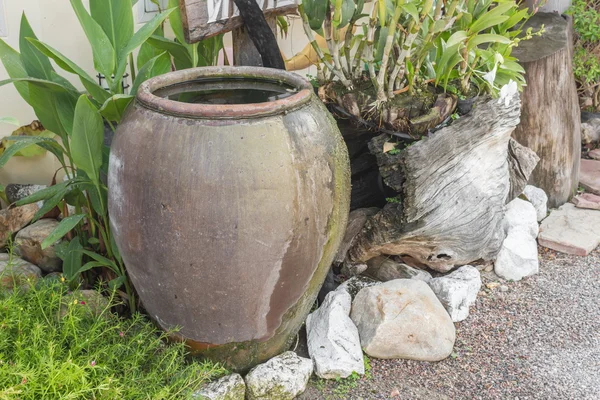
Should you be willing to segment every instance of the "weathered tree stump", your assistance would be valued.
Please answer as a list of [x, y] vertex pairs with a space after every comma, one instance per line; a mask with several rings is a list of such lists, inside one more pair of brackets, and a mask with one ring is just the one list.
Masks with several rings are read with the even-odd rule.
[[[396, 154], [383, 151], [384, 135], [373, 139], [370, 146], [377, 158], [381, 173], [386, 184], [401, 193], [401, 203], [389, 203], [376, 215], [370, 218], [348, 252], [348, 262], [361, 263], [382, 254], [409, 256], [419, 262], [443, 273], [458, 265], [467, 264], [479, 259], [489, 260], [495, 257], [505, 236], [502, 227], [505, 203], [528, 181], [527, 171], [531, 171], [537, 161], [535, 155], [521, 146], [513, 144], [509, 147], [512, 132], [519, 122], [520, 108], [519, 94], [509, 95], [509, 100], [480, 100], [470, 114]], [[520, 173], [512, 173], [510, 169], [516, 169]]]
[[521, 65], [525, 68], [527, 85], [522, 94], [522, 111], [521, 122], [513, 134], [517, 141], [536, 152], [540, 160], [530, 179], [530, 183], [545, 190], [549, 198], [548, 207], [557, 207], [565, 203], [577, 189], [581, 151], [581, 129], [580, 112], [572, 65], [573, 44], [572, 25], [568, 20], [555, 13], [538, 13], [527, 22], [525, 29], [531, 27], [537, 31], [543, 24], [546, 30], [543, 35], [521, 43], [513, 51], [512, 55], [518, 58]]

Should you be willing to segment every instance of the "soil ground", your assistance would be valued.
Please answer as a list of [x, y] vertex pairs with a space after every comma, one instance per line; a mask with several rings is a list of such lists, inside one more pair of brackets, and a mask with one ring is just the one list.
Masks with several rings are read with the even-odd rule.
[[[370, 374], [362, 378], [328, 381], [313, 378], [308, 389], [299, 399], [425, 399], [429, 400], [446, 399], [561, 399], [593, 400], [600, 399], [600, 253], [598, 249], [587, 257], [578, 257], [561, 254], [540, 247], [540, 273], [519, 282], [504, 282], [492, 272], [482, 272], [483, 288], [467, 320], [457, 324], [457, 339], [453, 355], [444, 361], [433, 363], [404, 360], [369, 360]], [[485, 286], [493, 282], [507, 286], [503, 292], [499, 285], [492, 289]]]

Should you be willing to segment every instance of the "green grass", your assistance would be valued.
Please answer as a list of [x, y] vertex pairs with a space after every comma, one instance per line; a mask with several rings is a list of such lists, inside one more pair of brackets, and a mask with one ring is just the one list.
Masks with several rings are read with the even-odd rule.
[[131, 319], [123, 319], [110, 312], [110, 306], [93, 313], [88, 304], [82, 304], [61, 282], [44, 280], [33, 288], [9, 291], [0, 288], [0, 399], [154, 399], [185, 399], [190, 397], [192, 391], [209, 380], [222, 375], [226, 372], [223, 368], [207, 362], [187, 361], [184, 344], [165, 344], [166, 335], [160, 331], [144, 316], [136, 313]]

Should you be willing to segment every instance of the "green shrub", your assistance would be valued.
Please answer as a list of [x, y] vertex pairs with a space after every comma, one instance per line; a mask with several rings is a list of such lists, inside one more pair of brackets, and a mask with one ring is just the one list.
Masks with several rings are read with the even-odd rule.
[[600, 0], [574, 0], [571, 8], [568, 13], [574, 17], [574, 26], [576, 33], [576, 39], [574, 57], [574, 74], [578, 84], [579, 93], [582, 100], [582, 104], [584, 108], [592, 108], [600, 111]]
[[152, 323], [140, 314], [136, 314], [130, 319], [122, 319], [110, 312], [110, 307], [100, 308], [95, 314], [76, 292], [70, 294], [66, 285], [56, 281], [46, 282], [35, 287], [18, 291], [0, 290], [0, 399], [182, 399], [189, 398], [192, 391], [208, 380], [223, 374], [225, 370], [208, 362], [187, 361], [184, 344], [165, 344], [166, 335], [155, 328]]

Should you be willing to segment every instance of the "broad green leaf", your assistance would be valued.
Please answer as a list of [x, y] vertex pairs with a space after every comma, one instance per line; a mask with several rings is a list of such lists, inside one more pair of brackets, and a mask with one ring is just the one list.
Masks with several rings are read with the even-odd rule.
[[111, 96], [110, 94], [96, 82], [96, 80], [89, 75], [81, 68], [58, 51], [50, 46], [44, 43], [34, 39], [29, 39], [30, 42], [40, 51], [49, 57], [52, 58], [59, 67], [68, 72], [78, 75], [82, 83], [88, 92], [100, 103], [102, 103]]
[[482, 44], [487, 43], [497, 43], [510, 44], [511, 40], [505, 36], [494, 34], [480, 34], [473, 37], [468, 41], [467, 48], [469, 51], [474, 48]]
[[[133, 90], [131, 95], [125, 95], [121, 94], [115, 95], [105, 101], [105, 102], [100, 109], [100, 113], [106, 120], [111, 121], [120, 122], [127, 107], [131, 102], [134, 98], [135, 92], [134, 94]], [[140, 73], [142, 72], [140, 69]], [[136, 79], [137, 82], [137, 76]]]
[[329, 0], [303, 0], [302, 5], [305, 14], [308, 20], [311, 30], [317, 31], [321, 28], [325, 19], [326, 14], [329, 7]]
[[179, 43], [173, 41], [166, 38], [154, 35], [149, 38], [148, 41], [149, 44], [158, 49], [164, 51], [168, 51], [174, 59], [177, 69], [185, 69], [193, 67], [193, 62], [191, 56], [188, 52], [185, 46]]
[[40, 201], [46, 200], [54, 196], [68, 187], [72, 183], [69, 181], [65, 181], [38, 191], [26, 197], [15, 202], [15, 206], [20, 206], [33, 203]]
[[30, 38], [37, 39], [26, 17], [25, 13], [23, 13], [21, 20], [19, 40], [19, 44], [22, 62], [29, 76], [32, 77], [42, 79], [51, 80], [51, 73], [54, 69], [51, 64], [48, 58], [32, 45], [27, 39]]
[[36, 213], [34, 216], [33, 221], [36, 221], [43, 217], [45, 214], [49, 212], [57, 206], [63, 199], [63, 198], [69, 189], [67, 188], [63, 188], [56, 193], [56, 194], [45, 201], [40, 209]]
[[[148, 39], [140, 48], [137, 58], [136, 62], [138, 67], [144, 65], [152, 58], [157, 56], [163, 52], [163, 50], [158, 49], [150, 44]], [[160, 26], [152, 35], [155, 36], [164, 37], [164, 32]]]
[[96, 261], [90, 261], [85, 264], [78, 269], [75, 274], [75, 277], [86, 271], [90, 270], [94, 268], [107, 267], [117, 273], [119, 272], [113, 270], [113, 268], [105, 263]]
[[413, 3], [409, 3], [402, 5], [403, 10], [411, 16], [415, 22], [418, 22], [420, 19], [418, 10], [415, 4]]
[[218, 56], [220, 51], [223, 47], [223, 35], [219, 35], [203, 40], [197, 44], [197, 59], [196, 66], [211, 66], [216, 65], [218, 60]]
[[131, 89], [131, 93], [134, 97], [141, 83], [155, 76], [161, 75], [171, 71], [171, 59], [168, 53], [166, 51], [160, 55], [149, 60], [145, 65], [141, 67], [139, 71], [135, 81]]
[[117, 289], [122, 286], [125, 282], [126, 281], [126, 277], [125, 276], [121, 276], [119, 277], [114, 279], [110, 281], [109, 280], [108, 287], [113, 290]]
[[71, 133], [75, 106], [77, 99], [75, 95], [70, 92], [63, 92], [48, 90], [46, 86], [39, 85], [34, 82], [30, 82], [29, 87], [29, 91], [31, 95], [30, 104], [33, 108], [37, 117], [41, 122], [45, 128], [59, 135], [64, 142]]
[[78, 276], [81, 271], [83, 254], [81, 251], [83, 248], [81, 244], [78, 235], [70, 241], [66, 251], [66, 254], [63, 260], [63, 273], [67, 280], [72, 281]]
[[104, 127], [102, 117], [99, 112], [85, 95], [82, 95], [77, 102], [71, 139], [71, 153], [75, 166], [85, 172], [92, 181], [97, 183], [99, 180], [99, 173], [102, 160], [102, 147], [104, 135]]
[[181, 14], [179, 7], [179, 0], [169, 0], [168, 4], [168, 8], [174, 10], [169, 16], [169, 23], [179, 43], [186, 44], [182, 21]]
[[115, 51], [109, 39], [100, 25], [88, 14], [83, 5], [81, 0], [70, 0], [72, 7], [75, 12], [89, 42], [92, 48], [95, 69], [104, 75], [109, 81], [116, 67], [116, 60]]
[[32, 145], [32, 144], [36, 144], [49, 139], [44, 137], [29, 136], [27, 137], [22, 137], [17, 140], [15, 139], [14, 143], [4, 151], [0, 157], [0, 169], [6, 164], [6, 162], [20, 151]]
[[85, 218], [86, 214], [79, 214], [64, 218], [54, 229], [42, 242], [40, 246], [42, 250], [43, 250], [50, 246], [59, 240], [69, 232], [76, 226]]
[[170, 9], [161, 13], [156, 16], [135, 33], [126, 46], [120, 53], [118, 57], [119, 61], [115, 75], [115, 77], [121, 77], [124, 73], [126, 68], [128, 55], [143, 44], [172, 12], [174, 11], [174, 9]]
[[94, 260], [111, 269], [116, 273], [119, 274], [119, 269], [115, 262], [101, 255], [91, 251], [87, 250], [82, 250], [83, 254], [87, 255]]
[[124, 49], [133, 35], [134, 31], [134, 20], [131, 2], [127, 0], [89, 0], [91, 16], [101, 27], [109, 39], [117, 55], [121, 54]]
[[462, 42], [467, 39], [467, 32], [465, 31], [458, 31], [454, 33], [450, 37], [446, 43], [446, 48], [449, 48], [454, 46]]
[[0, 117], [0, 123], [4, 123], [13, 125], [17, 126], [21, 126], [19, 121], [15, 118], [11, 117]]
[[[25, 78], [29, 76], [21, 60], [20, 54], [1, 39], [0, 40], [0, 60], [4, 66], [9, 76], [14, 79], [19, 78]], [[25, 82], [15, 82], [15, 87], [23, 99], [28, 103], [30, 98], [29, 91], [29, 85]]]
[[46, 89], [51, 91], [58, 92], [66, 92], [70, 91], [70, 88], [58, 83], [52, 81], [36, 78], [26, 77], [24, 78], [13, 78], [0, 81], [0, 86], [3, 86], [7, 84], [18, 82], [33, 83]]
[[501, 24], [509, 19], [509, 16], [503, 14], [512, 8], [517, 6], [513, 1], [509, 2], [504, 2], [500, 3], [495, 7], [482, 15], [473, 22], [469, 29], [469, 33], [472, 34], [477, 33], [493, 26]]

